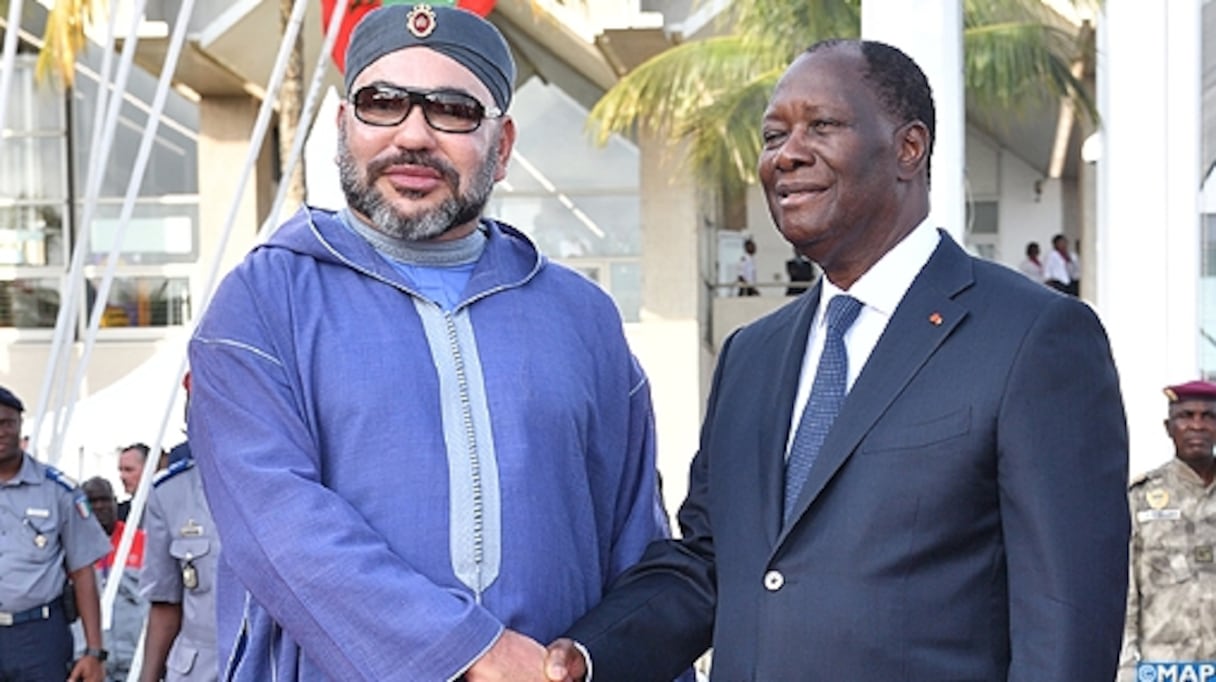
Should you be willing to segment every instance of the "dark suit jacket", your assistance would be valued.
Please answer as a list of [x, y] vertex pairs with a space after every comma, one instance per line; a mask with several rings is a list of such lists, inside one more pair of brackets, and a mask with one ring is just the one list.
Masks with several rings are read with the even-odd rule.
[[590, 648], [596, 682], [629, 682], [670, 679], [713, 642], [713, 679], [727, 682], [1016, 680], [1030, 682], [1109, 682], [1115, 673], [1123, 623], [1129, 528], [1126, 494], [1127, 436], [1117, 377], [1103, 328], [1086, 304], [1051, 291], [1008, 268], [969, 257], [944, 233], [940, 245], [908, 291], [851, 390], [802, 491], [790, 525], [781, 523], [784, 452], [805, 343], [820, 287], [735, 334], [721, 352], [686, 500], [678, 514], [684, 539], [653, 544], [644, 559], [568, 634]]

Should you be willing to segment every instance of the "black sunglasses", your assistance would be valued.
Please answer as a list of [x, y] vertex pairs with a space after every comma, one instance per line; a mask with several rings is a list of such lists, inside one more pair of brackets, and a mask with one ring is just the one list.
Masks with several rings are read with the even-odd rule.
[[485, 118], [500, 118], [504, 112], [495, 106], [485, 106], [470, 94], [453, 90], [435, 90], [429, 91], [413, 90], [385, 84], [372, 84], [358, 89], [349, 98], [356, 118], [365, 124], [385, 127], [398, 125], [406, 119], [415, 105], [419, 105], [429, 126], [438, 131], [452, 133], [469, 133], [477, 130]]

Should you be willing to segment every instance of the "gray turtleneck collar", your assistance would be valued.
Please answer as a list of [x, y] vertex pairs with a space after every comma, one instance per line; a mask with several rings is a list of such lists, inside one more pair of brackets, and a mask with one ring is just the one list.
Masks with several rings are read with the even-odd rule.
[[467, 236], [454, 240], [438, 242], [433, 241], [421, 242], [395, 238], [378, 231], [345, 207], [339, 213], [341, 219], [350, 229], [370, 243], [376, 251], [391, 260], [403, 264], [427, 267], [444, 267], [464, 265], [476, 262], [480, 257], [488, 238], [485, 233], [485, 228], [481, 225]]

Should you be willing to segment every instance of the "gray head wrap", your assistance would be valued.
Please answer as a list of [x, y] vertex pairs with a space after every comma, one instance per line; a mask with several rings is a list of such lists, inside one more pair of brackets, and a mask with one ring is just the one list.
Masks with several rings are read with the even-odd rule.
[[379, 8], [365, 15], [353, 31], [346, 53], [345, 87], [348, 94], [355, 79], [366, 67], [384, 55], [409, 47], [426, 47], [449, 57], [469, 69], [489, 90], [499, 108], [506, 111], [511, 101], [516, 68], [506, 41], [494, 25], [472, 13], [453, 7], [420, 5], [394, 5]]

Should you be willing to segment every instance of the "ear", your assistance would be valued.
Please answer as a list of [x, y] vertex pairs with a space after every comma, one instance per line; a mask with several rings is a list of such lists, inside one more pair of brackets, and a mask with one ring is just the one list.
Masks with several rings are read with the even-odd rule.
[[506, 178], [509, 162], [516, 136], [516, 130], [513, 119], [509, 116], [503, 115], [498, 142], [498, 149], [496, 150], [497, 164], [494, 176], [495, 183]]
[[345, 102], [339, 105], [336, 117], [337, 145], [333, 158], [335, 165], [341, 165], [341, 152], [342, 144], [346, 142], [345, 137], [347, 134], [347, 123], [344, 114]]
[[923, 172], [923, 177], [927, 177], [929, 158], [930, 135], [926, 126], [919, 119], [904, 124], [895, 131], [898, 150], [899, 180], [910, 180]]

